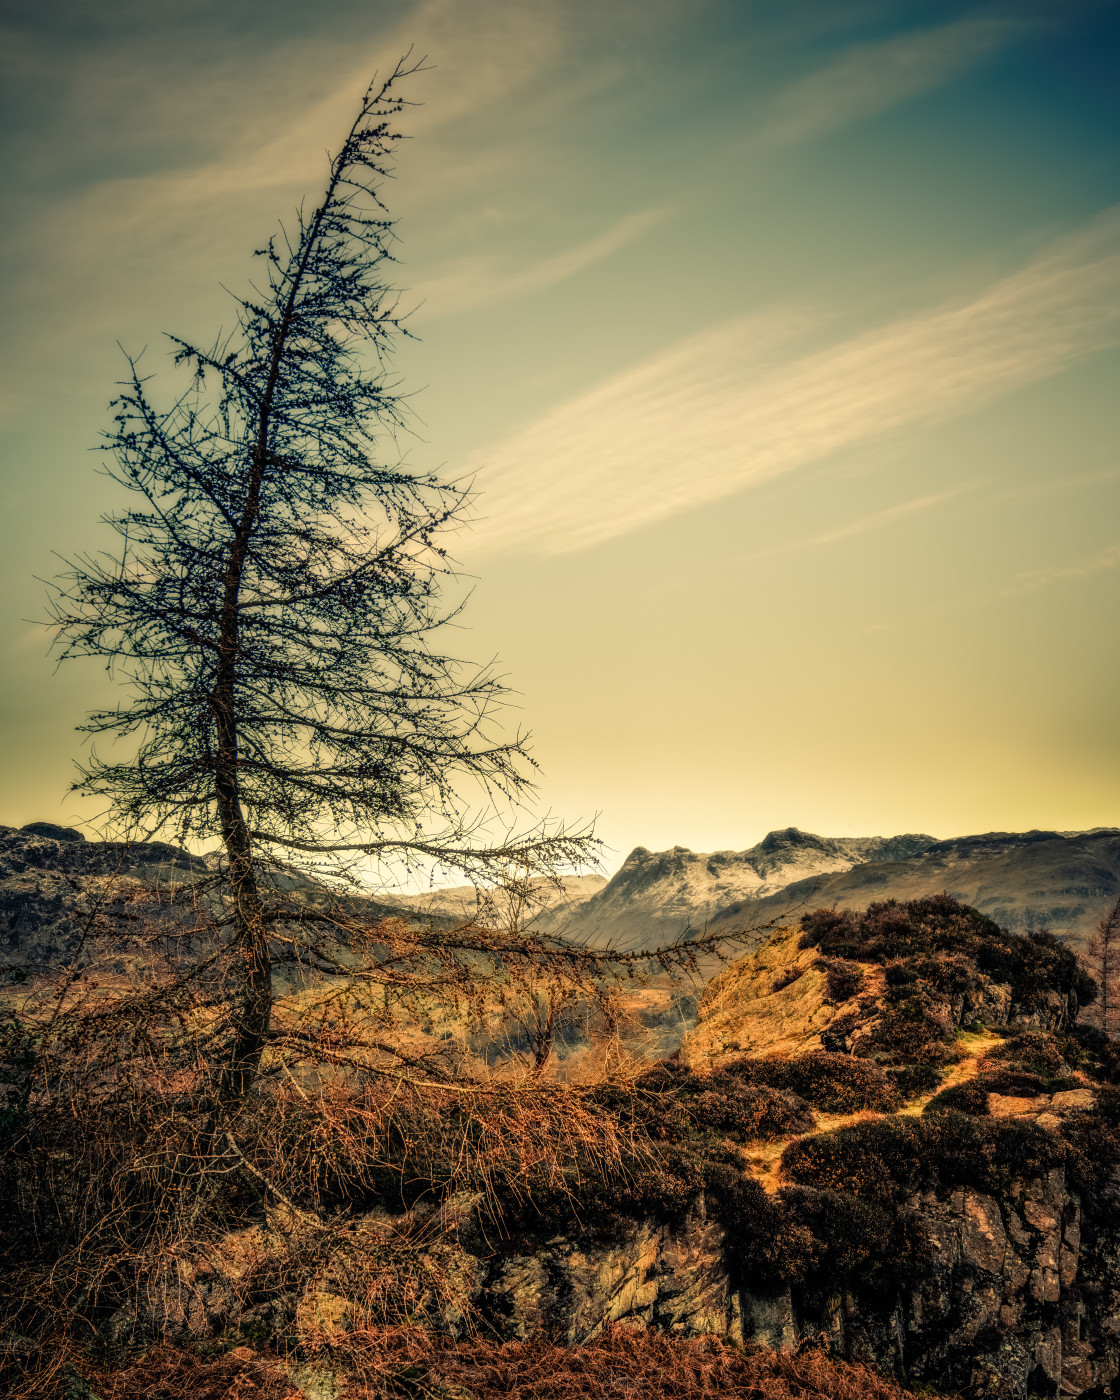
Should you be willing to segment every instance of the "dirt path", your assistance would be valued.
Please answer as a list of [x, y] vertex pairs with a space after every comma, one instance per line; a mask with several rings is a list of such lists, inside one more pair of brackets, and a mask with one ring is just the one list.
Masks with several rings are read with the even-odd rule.
[[[816, 1124], [809, 1134], [794, 1134], [782, 1139], [752, 1145], [742, 1150], [751, 1173], [771, 1195], [783, 1185], [780, 1175], [781, 1157], [787, 1145], [801, 1136], [834, 1131], [860, 1122], [876, 1120], [888, 1115], [864, 1110], [846, 1114], [816, 1113]], [[904, 1106], [898, 1113], [903, 1116], [920, 1116], [925, 1106], [938, 1092], [976, 1077], [980, 1060], [1003, 1041], [1001, 1037], [986, 1031], [981, 1033], [959, 1032], [955, 1046], [962, 1052], [962, 1059], [948, 1067], [943, 1079], [936, 1089]]]

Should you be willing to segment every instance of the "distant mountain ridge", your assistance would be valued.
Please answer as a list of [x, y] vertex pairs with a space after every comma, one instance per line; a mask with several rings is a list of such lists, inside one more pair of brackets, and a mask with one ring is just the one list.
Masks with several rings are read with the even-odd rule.
[[1022, 833], [993, 832], [938, 841], [902, 860], [871, 859], [842, 870], [795, 880], [778, 890], [751, 896], [728, 905], [709, 921], [712, 932], [798, 917], [801, 912], [821, 907], [860, 909], [875, 901], [893, 898], [907, 900], [944, 892], [982, 911], [1004, 927], [1018, 932], [1044, 928], [1085, 947], [1099, 918], [1120, 897], [1120, 828], [1095, 828], [1081, 832], [1033, 831]]
[[[635, 847], [609, 882], [596, 875], [571, 877], [557, 891], [543, 883], [534, 900], [547, 904], [531, 927], [597, 946], [642, 951], [701, 931], [743, 933], [745, 949], [758, 942], [752, 931], [773, 922], [795, 922], [803, 913], [825, 906], [859, 909], [884, 898], [907, 900], [945, 892], [982, 911], [1013, 932], [1045, 928], [1084, 947], [1101, 916], [1120, 895], [1120, 830], [994, 832], [941, 840], [920, 833], [886, 837], [823, 837], [791, 827], [772, 832], [748, 850], [698, 853], [679, 846], [658, 853]], [[47, 823], [31, 823], [18, 831], [0, 825], [0, 963], [48, 963], [68, 955], [87, 905], [110, 878], [127, 885], [180, 887], [189, 905], [189, 888], [210, 874], [211, 860], [159, 842], [132, 846], [85, 841], [79, 832]], [[391, 914], [445, 921], [488, 915], [471, 887], [410, 897], [394, 894], [363, 898], [363, 907], [373, 918]], [[326, 892], [315, 880], [292, 869], [271, 878], [310, 899]], [[502, 918], [500, 894], [491, 912]]]
[[[492, 914], [503, 920], [509, 918], [514, 901], [501, 889], [489, 890], [471, 885], [438, 888], [418, 894], [393, 895], [394, 902], [403, 909], [418, 915], [450, 918], [460, 921], [485, 918]], [[522, 892], [525, 909], [532, 915], [576, 908], [608, 884], [606, 878], [598, 873], [562, 877], [555, 881], [543, 876], [526, 881]]]
[[911, 834], [888, 837], [823, 837], [791, 827], [771, 832], [749, 850], [696, 853], [680, 845], [659, 853], [637, 846], [605, 887], [581, 904], [561, 912], [546, 912], [535, 925], [601, 946], [643, 948], [675, 940], [691, 930], [697, 930], [729, 906], [775, 894], [797, 881], [845, 871], [868, 861], [883, 863], [909, 859], [936, 844], [934, 836]]

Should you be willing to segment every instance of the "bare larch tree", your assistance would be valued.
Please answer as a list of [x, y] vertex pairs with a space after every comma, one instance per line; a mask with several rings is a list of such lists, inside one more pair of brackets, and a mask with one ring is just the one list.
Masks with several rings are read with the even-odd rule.
[[268, 928], [284, 911], [269, 907], [263, 873], [294, 852], [340, 869], [346, 859], [424, 859], [483, 880], [490, 871], [549, 872], [588, 853], [588, 838], [541, 827], [522, 839], [481, 840], [464, 793], [503, 801], [524, 794], [531, 769], [523, 736], [503, 737], [491, 721], [504, 689], [490, 668], [470, 668], [434, 645], [432, 635], [454, 612], [439, 597], [450, 569], [439, 531], [463, 518], [468, 496], [461, 486], [402, 467], [395, 437], [407, 415], [386, 357], [403, 328], [389, 279], [394, 231], [378, 190], [391, 171], [402, 83], [419, 65], [402, 61], [385, 81], [372, 84], [331, 167], [322, 200], [259, 251], [266, 277], [237, 304], [236, 330], [207, 349], [172, 336], [175, 363], [187, 372], [187, 388], [167, 407], [157, 407], [135, 359], [115, 408], [110, 473], [139, 502], [110, 520], [120, 540], [115, 553], [74, 560], [59, 582], [52, 607], [65, 657], [100, 656], [128, 685], [126, 701], [90, 716], [87, 731], [125, 741], [127, 758], [105, 762], [94, 753], [75, 787], [108, 799], [112, 830], [128, 835], [166, 833], [183, 840], [219, 836], [224, 850], [228, 917], [242, 967], [221, 1099], [242, 1097], [261, 1063], [274, 1003]]

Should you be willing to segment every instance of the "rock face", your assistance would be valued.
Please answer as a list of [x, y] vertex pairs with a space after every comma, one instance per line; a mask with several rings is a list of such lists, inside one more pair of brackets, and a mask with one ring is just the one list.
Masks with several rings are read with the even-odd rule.
[[769, 1286], [764, 1278], [735, 1280], [726, 1261], [723, 1229], [697, 1215], [674, 1227], [644, 1222], [626, 1243], [596, 1247], [561, 1237], [532, 1254], [501, 1259], [492, 1266], [481, 1300], [487, 1318], [504, 1336], [542, 1336], [567, 1345], [591, 1339], [610, 1321], [658, 1327], [683, 1336], [710, 1333], [787, 1350], [818, 1337], [844, 1358], [868, 1362], [911, 1386], [932, 1385], [971, 1397], [1016, 1400], [1035, 1395], [1105, 1395], [1120, 1374], [1120, 1219], [1108, 1229], [1083, 1230], [1080, 1201], [1059, 1167], [1041, 1178], [1014, 1182], [1005, 1200], [966, 1187], [947, 1193], [919, 1192], [907, 1203], [924, 1229], [931, 1256], [914, 1285], [892, 1292], [860, 1290], [839, 1279], [827, 1294]]
[[[837, 1277], [824, 1291], [776, 1285], [762, 1277], [735, 1277], [733, 1239], [700, 1209], [673, 1223], [639, 1221], [621, 1243], [561, 1235], [526, 1253], [480, 1257], [445, 1247], [439, 1266], [458, 1277], [462, 1298], [443, 1319], [442, 1328], [458, 1336], [468, 1312], [481, 1317], [488, 1332], [509, 1338], [543, 1338], [566, 1346], [592, 1340], [611, 1322], [658, 1328], [682, 1337], [711, 1334], [788, 1351], [817, 1338], [835, 1354], [871, 1365], [912, 1387], [928, 1385], [974, 1400], [1025, 1400], [1031, 1396], [1105, 1397], [1120, 1376], [1120, 1215], [1103, 1225], [1083, 1220], [1080, 1200], [1058, 1167], [1043, 1176], [1014, 1181], [1002, 1199], [971, 1188], [919, 1191], [907, 1202], [924, 1235], [928, 1253], [913, 1281], [892, 1289], [868, 1288]], [[205, 1265], [172, 1264], [159, 1293], [156, 1322], [197, 1336], [229, 1327], [280, 1329], [294, 1320], [298, 1333], [321, 1341], [347, 1322], [347, 1290], [316, 1281], [255, 1310], [237, 1302], [246, 1268], [289, 1247], [286, 1236], [255, 1227], [230, 1237]], [[113, 1318], [109, 1333], [124, 1338], [138, 1325], [134, 1311]], [[374, 1217], [353, 1222], [360, 1233], [385, 1231], [388, 1220]]]
[[164, 843], [121, 844], [85, 841], [80, 832], [48, 823], [31, 823], [20, 830], [0, 826], [0, 966], [56, 966], [72, 957], [91, 918], [121, 912], [136, 889], [157, 885], [165, 889], [182, 888], [210, 872], [203, 861], [178, 848]]
[[610, 1323], [620, 1321], [689, 1336], [714, 1333], [743, 1341], [738, 1300], [723, 1259], [723, 1231], [695, 1214], [676, 1227], [646, 1221], [636, 1227], [631, 1241], [598, 1248], [559, 1236], [535, 1254], [499, 1259], [492, 1268], [481, 1300], [487, 1320], [508, 1338], [544, 1337], [553, 1342], [570, 1345], [592, 1340]]

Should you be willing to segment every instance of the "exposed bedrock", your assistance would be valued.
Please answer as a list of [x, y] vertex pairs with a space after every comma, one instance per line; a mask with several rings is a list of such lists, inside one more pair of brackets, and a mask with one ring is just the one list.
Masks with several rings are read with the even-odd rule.
[[915, 1263], [914, 1278], [896, 1290], [873, 1289], [834, 1279], [826, 1289], [772, 1288], [762, 1278], [735, 1280], [728, 1266], [724, 1231], [695, 1213], [675, 1227], [642, 1222], [626, 1242], [595, 1247], [556, 1237], [533, 1254], [503, 1258], [493, 1264], [480, 1300], [491, 1321], [508, 1337], [540, 1335], [568, 1344], [593, 1338], [608, 1322], [621, 1321], [687, 1335], [710, 1332], [787, 1350], [815, 1337], [846, 1358], [868, 1362], [908, 1383], [1004, 1400], [1037, 1395], [1105, 1395], [1120, 1372], [1120, 1228], [1084, 1227], [1080, 1202], [1058, 1167], [1041, 1178], [1015, 1182], [1004, 1200], [970, 1188], [916, 1193], [909, 1202], [928, 1240], [928, 1256]]

